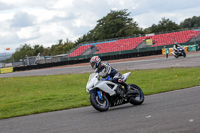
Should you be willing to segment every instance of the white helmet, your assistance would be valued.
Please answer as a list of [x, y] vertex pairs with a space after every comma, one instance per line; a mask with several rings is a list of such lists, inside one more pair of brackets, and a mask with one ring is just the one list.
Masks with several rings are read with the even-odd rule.
[[99, 64], [101, 63], [101, 59], [97, 56], [93, 56], [90, 60], [91, 67], [95, 70], [98, 69]]

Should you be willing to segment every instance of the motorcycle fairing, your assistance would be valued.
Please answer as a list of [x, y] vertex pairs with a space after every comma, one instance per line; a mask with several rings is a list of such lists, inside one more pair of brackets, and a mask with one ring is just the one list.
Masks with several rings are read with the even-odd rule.
[[[104, 92], [109, 94], [111, 96], [116, 94], [115, 90], [118, 86], [118, 85], [110, 81], [99, 81], [95, 86], [95, 88], [98, 88]], [[109, 87], [112, 86], [113, 86], [113, 88]]]

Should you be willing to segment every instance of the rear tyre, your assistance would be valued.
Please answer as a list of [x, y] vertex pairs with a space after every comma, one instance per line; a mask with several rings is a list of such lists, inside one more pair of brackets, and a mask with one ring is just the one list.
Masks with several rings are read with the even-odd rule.
[[138, 85], [130, 84], [131, 88], [129, 89], [132, 91], [136, 91], [137, 93], [130, 97], [130, 103], [134, 105], [141, 105], [144, 101], [144, 96], [143, 91], [139, 88], [141, 87], [136, 86]]
[[90, 101], [93, 107], [97, 110], [101, 112], [106, 111], [109, 109], [110, 105], [110, 103], [107, 97], [105, 96], [107, 95], [102, 95], [102, 97], [100, 100], [98, 95], [97, 92], [93, 92], [95, 93], [90, 94]]

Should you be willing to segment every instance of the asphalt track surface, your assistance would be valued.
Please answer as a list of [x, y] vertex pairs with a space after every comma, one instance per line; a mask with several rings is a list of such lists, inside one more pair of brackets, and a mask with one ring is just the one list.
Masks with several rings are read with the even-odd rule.
[[134, 106], [130, 104], [127, 104], [111, 108], [106, 112], [98, 112], [91, 106], [73, 109], [66, 110], [27, 116], [19, 117], [8, 119], [0, 120], [0, 133], [199, 133], [200, 131], [200, 87], [191, 88], [152, 95], [145, 97], [145, 101], [142, 105], [138, 106]]
[[[200, 86], [190, 88], [153, 95], [145, 96], [145, 100], [143, 104], [139, 106], [134, 106], [130, 104], [127, 104], [111, 108], [106, 112], [98, 112], [91, 106], [79, 108], [32, 115], [0, 120], [0, 133], [123, 133], [193, 133], [200, 133]], [[123, 62], [109, 61], [112, 66], [119, 70], [132, 69], [152, 69], [171, 67], [200, 67], [200, 53], [187, 54], [189, 55], [185, 58], [181, 57], [177, 59], [171, 56], [167, 58], [160, 56], [147, 59], [143, 58], [139, 60], [131, 59], [133, 60], [123, 60]], [[60, 74], [60, 71], [67, 73], [82, 73], [81, 68], [86, 72], [92, 72], [87, 64], [81, 64], [84, 66], [75, 66], [71, 67], [65, 66], [59, 68], [40, 70], [35, 70], [23, 72], [18, 72], [10, 74], [4, 74], [4, 77], [17, 76], [24, 76], [37, 75], [45, 75]]]

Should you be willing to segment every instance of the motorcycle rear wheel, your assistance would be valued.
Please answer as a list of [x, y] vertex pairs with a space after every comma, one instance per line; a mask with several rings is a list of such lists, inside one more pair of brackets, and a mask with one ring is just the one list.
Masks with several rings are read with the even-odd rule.
[[90, 101], [93, 107], [97, 110], [101, 112], [106, 111], [109, 109], [110, 105], [110, 103], [107, 97], [105, 96], [107, 95], [102, 95], [102, 97], [100, 100], [98, 94], [97, 93], [93, 93], [91, 94], [90, 95]]
[[138, 85], [130, 84], [131, 88], [131, 90], [136, 91], [139, 93], [130, 97], [130, 103], [134, 105], [141, 105], [144, 101], [144, 96], [143, 91], [139, 88], [141, 87], [136, 86]]

